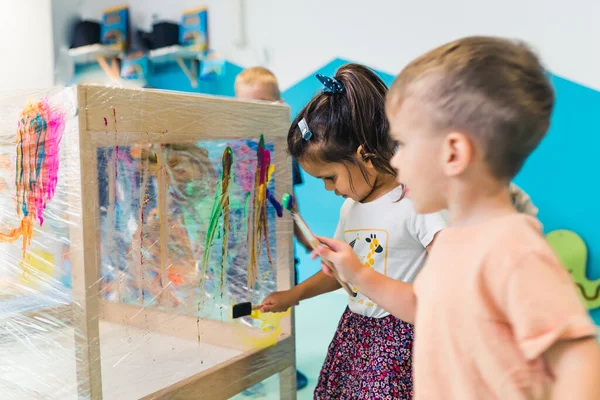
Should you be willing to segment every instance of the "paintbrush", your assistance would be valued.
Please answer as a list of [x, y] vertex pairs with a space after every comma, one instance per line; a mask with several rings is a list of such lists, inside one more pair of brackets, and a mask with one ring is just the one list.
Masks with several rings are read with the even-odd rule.
[[[300, 230], [314, 250], [315, 250], [322, 245], [308, 227], [306, 223], [298, 212], [292, 194], [287, 193], [282, 196], [282, 202], [283, 208], [287, 209], [291, 214], [295, 222]], [[329, 268], [338, 282], [351, 297], [356, 297], [357, 293], [353, 291], [347, 283], [341, 280], [333, 264], [328, 261], [323, 259], [323, 261]]]
[[249, 302], [245, 302], [243, 303], [235, 304], [232, 309], [232, 317], [235, 319], [243, 317], [250, 316], [254, 313], [260, 310], [261, 305], [253, 305]]

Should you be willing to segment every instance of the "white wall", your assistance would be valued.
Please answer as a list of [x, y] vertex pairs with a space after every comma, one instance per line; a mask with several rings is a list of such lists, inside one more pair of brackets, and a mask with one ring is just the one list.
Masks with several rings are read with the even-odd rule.
[[382, 0], [366, 2], [362, 0], [311, 0], [293, 1], [271, 0], [248, 0], [250, 41], [254, 47], [271, 49], [272, 55], [271, 67], [278, 75], [284, 87], [335, 56], [357, 61], [391, 73], [396, 73], [414, 57], [432, 47], [461, 36], [479, 34], [508, 36], [527, 40], [538, 50], [548, 66], [555, 73], [600, 90], [600, 51], [598, 45], [600, 34], [600, 0], [511, 0], [493, 1], [471, 0], [424, 0], [414, 1]]
[[27, 89], [34, 89], [47, 88], [53, 86], [53, 75], [54, 63], [50, 0], [0, 0], [0, 47], [1, 51], [0, 76], [0, 90]]
[[54, 80], [57, 85], [63, 85], [71, 82], [74, 70], [74, 66], [68, 54], [68, 50], [71, 44], [71, 38], [74, 26], [80, 17], [80, 10], [83, 4], [83, 0], [52, 0], [52, 26], [53, 30], [52, 34], [53, 38], [54, 67]]
[[[367, 2], [361, 0], [129, 0], [133, 23], [146, 29], [150, 28], [153, 13], [178, 22], [183, 10], [203, 5], [209, 5], [209, 26], [212, 46], [220, 51], [230, 60], [244, 66], [263, 64], [272, 69], [278, 75], [282, 88], [286, 88], [335, 57], [350, 59], [394, 74], [415, 56], [439, 44], [461, 36], [477, 34], [510, 36], [528, 41], [540, 52], [547, 65], [554, 73], [600, 90], [600, 52], [597, 47], [600, 36], [600, 0], [507, 0], [497, 1], [467, 0], [421, 0], [417, 1], [397, 0], [378, 0]], [[82, 16], [99, 18], [104, 8], [121, 4], [124, 0], [82, 0]], [[239, 5], [241, 1], [246, 3], [249, 48], [239, 48]]]

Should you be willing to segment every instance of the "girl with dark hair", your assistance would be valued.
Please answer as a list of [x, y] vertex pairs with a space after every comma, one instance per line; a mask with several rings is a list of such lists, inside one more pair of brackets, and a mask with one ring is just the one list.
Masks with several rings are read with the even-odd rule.
[[[340, 68], [334, 78], [317, 76], [325, 88], [302, 109], [293, 122], [288, 134], [289, 151], [307, 173], [324, 181], [326, 189], [346, 198], [340, 213], [340, 218], [335, 237], [351, 245], [364, 265], [395, 279], [412, 282], [425, 261], [427, 251], [436, 233], [446, 226], [441, 214], [417, 215], [410, 200], [404, 199], [405, 187], [396, 183], [396, 175], [389, 163], [395, 151], [395, 143], [388, 137], [388, 124], [385, 113], [385, 99], [387, 87], [375, 73], [362, 65], [350, 64]], [[356, 297], [351, 297], [337, 329], [320, 375], [315, 393], [315, 399], [408, 399], [412, 398], [411, 357], [413, 326], [391, 315], [361, 293], [357, 293]], [[335, 279], [320, 271], [312, 277], [287, 291], [271, 293], [262, 303], [262, 312], [283, 311], [303, 300], [338, 289], [339, 285]]]

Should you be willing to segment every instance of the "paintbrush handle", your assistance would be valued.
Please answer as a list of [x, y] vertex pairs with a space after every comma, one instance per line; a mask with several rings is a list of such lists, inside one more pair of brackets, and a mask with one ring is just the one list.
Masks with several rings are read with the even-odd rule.
[[[350, 287], [346, 282], [342, 281], [338, 274], [336, 269], [332, 263], [326, 260], [322, 259], [322, 260], [329, 268], [332, 272], [333, 275], [338, 282], [341, 286], [347, 292], [350, 297], [356, 297], [357, 293], [353, 291]], [[321, 245], [318, 241], [316, 244], [317, 246]], [[311, 241], [311, 245], [316, 246]]]
[[[294, 219], [301, 231], [305, 237], [309, 242], [315, 251], [321, 244], [318, 240], [314, 234], [312, 233], [303, 219], [298, 213], [294, 212], [292, 215]], [[342, 281], [338, 274], [336, 269], [332, 263], [326, 260], [322, 259], [322, 260], [329, 268], [331, 270], [334, 277], [342, 287], [347, 292], [350, 297], [356, 297], [357, 293], [353, 291], [350, 287], [346, 282]]]

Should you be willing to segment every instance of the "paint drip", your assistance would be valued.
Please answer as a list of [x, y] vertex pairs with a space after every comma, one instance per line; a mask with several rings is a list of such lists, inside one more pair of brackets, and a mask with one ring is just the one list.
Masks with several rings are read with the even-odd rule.
[[65, 126], [65, 113], [52, 109], [46, 98], [41, 101], [29, 103], [22, 111], [19, 119], [16, 140], [16, 208], [17, 214], [21, 221], [19, 227], [11, 229], [8, 233], [0, 233], [0, 242], [15, 242], [20, 236], [23, 241], [22, 249], [23, 251], [22, 262], [24, 261], [28, 246], [30, 245], [35, 221], [42, 227], [44, 220], [44, 210], [54, 196], [58, 179], [59, 159], [59, 147]]
[[[217, 236], [220, 217], [223, 216], [222, 249], [220, 269], [220, 275], [221, 279], [220, 286], [222, 292], [224, 288], [228, 245], [229, 229], [229, 186], [231, 178], [231, 169], [233, 162], [233, 151], [229, 146], [224, 149], [222, 160], [222, 170], [220, 179], [217, 184], [217, 188], [211, 212], [204, 248], [201, 266], [200, 277], [200, 287], [201, 293], [203, 293], [208, 264], [211, 254], [211, 249]], [[200, 302], [198, 305], [198, 312], [202, 308]], [[205, 297], [201, 295], [202, 299]]]
[[258, 274], [258, 261], [260, 257], [262, 248], [262, 237], [266, 242], [266, 246], [269, 262], [273, 269], [273, 260], [268, 231], [267, 214], [267, 188], [275, 167], [271, 165], [271, 153], [266, 149], [264, 141], [264, 135], [261, 135], [257, 151], [257, 167], [255, 175], [255, 181], [252, 206], [247, 213], [247, 245], [249, 254], [247, 268], [247, 280], [248, 288], [252, 289], [255, 285]]

